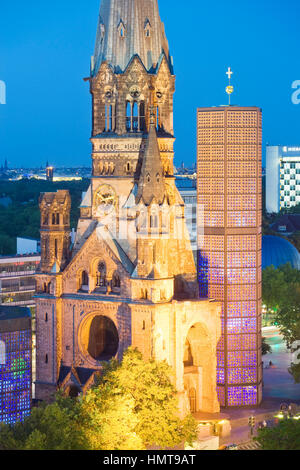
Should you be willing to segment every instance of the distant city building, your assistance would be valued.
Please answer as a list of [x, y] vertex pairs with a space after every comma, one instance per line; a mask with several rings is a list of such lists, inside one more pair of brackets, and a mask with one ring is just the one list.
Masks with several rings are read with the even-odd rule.
[[[47, 173], [46, 168], [19, 168], [9, 169], [6, 171], [4, 171], [3, 165], [0, 169], [0, 179], [8, 179], [11, 181], [17, 181], [23, 179], [34, 179], [43, 180], [47, 179]], [[60, 168], [55, 168], [55, 177], [53, 174], [53, 181], [79, 181], [85, 178], [90, 178], [91, 174], [91, 168], [87, 167], [62, 167]]]
[[261, 205], [262, 183], [261, 177], [262, 159], [261, 149], [262, 139], [262, 122], [261, 109], [254, 107], [231, 107], [226, 107], [198, 109], [198, 204], [203, 206], [203, 235], [199, 236], [199, 257], [198, 264], [200, 288], [200, 295], [221, 301], [223, 305], [222, 322], [223, 339], [219, 342], [217, 351], [218, 359], [218, 394], [221, 405], [230, 407], [256, 405], [262, 401], [261, 332], [261, 227], [262, 209]]
[[24, 255], [36, 253], [40, 253], [40, 242], [39, 240], [26, 238], [17, 237], [17, 255]]
[[300, 203], [300, 147], [274, 146], [267, 146], [266, 155], [266, 209], [268, 213], [278, 213], [283, 208], [288, 208]]
[[23, 420], [30, 414], [31, 408], [32, 385], [31, 364], [31, 316], [29, 308], [11, 307], [6, 307], [0, 306], [0, 421], [10, 425]]
[[34, 255], [19, 256], [5, 257], [0, 257], [0, 305], [21, 306], [35, 306], [35, 302], [33, 298], [35, 291], [35, 275], [40, 265], [41, 258], [39, 254]]
[[47, 181], [53, 181], [54, 173], [54, 168], [51, 166], [47, 166], [46, 171], [46, 177]]
[[185, 214], [186, 222], [190, 237], [193, 251], [196, 260], [197, 252], [197, 182], [196, 178], [188, 177], [183, 177], [177, 176], [175, 182], [181, 196], [185, 204]]
[[195, 164], [190, 167], [185, 167], [184, 163], [182, 161], [182, 165], [179, 167], [174, 168], [174, 174], [179, 175], [189, 175], [191, 176], [196, 174], [196, 164]]

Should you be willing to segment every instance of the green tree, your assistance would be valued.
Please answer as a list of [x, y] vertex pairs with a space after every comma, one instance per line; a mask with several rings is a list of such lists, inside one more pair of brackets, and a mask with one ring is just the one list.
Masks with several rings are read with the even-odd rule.
[[291, 419], [287, 419], [280, 422], [278, 426], [270, 428], [263, 428], [258, 431], [258, 436], [254, 439], [259, 442], [263, 450], [300, 450], [300, 421], [295, 420]]
[[13, 238], [12, 238], [6, 234], [2, 233], [0, 233], [0, 254], [1, 256], [6, 255], [12, 255], [16, 253], [16, 240]]
[[77, 402], [70, 399], [59, 396], [54, 404], [44, 405], [33, 409], [31, 415], [22, 423], [18, 423], [13, 426], [3, 425], [0, 429], [0, 450], [74, 450], [85, 449], [85, 443], [81, 430], [77, 427], [79, 410]]
[[[293, 269], [289, 263], [276, 269], [272, 265], [263, 271], [263, 302], [267, 307], [268, 310], [274, 312], [275, 316], [275, 321], [279, 326], [281, 332], [289, 348], [295, 341], [300, 340], [300, 273], [297, 269]], [[299, 382], [299, 366], [292, 364], [288, 371], [293, 375], [295, 381]]]
[[275, 321], [279, 324], [280, 330], [284, 337], [284, 338], [288, 345], [291, 345], [295, 340], [300, 339], [300, 273], [297, 269], [293, 269], [289, 263], [276, 269], [272, 265], [263, 271], [263, 302], [269, 311], [274, 311], [275, 315]]
[[264, 336], [262, 339], [262, 355], [270, 354], [272, 353], [272, 349], [270, 345], [266, 342], [266, 338]]
[[262, 294], [263, 302], [266, 306], [269, 311], [277, 311], [280, 306], [283, 302], [285, 298], [287, 287], [286, 282], [284, 278], [284, 273], [279, 269], [277, 269], [272, 265], [263, 270], [262, 279]]
[[151, 446], [156, 446], [161, 448], [172, 447], [184, 441], [192, 442], [196, 436], [196, 422], [190, 415], [182, 421], [178, 416], [176, 393], [171, 381], [172, 371], [166, 362], [144, 361], [140, 353], [131, 348], [125, 353], [122, 363], [113, 360], [104, 366], [103, 374], [98, 383], [84, 395], [76, 399], [67, 398], [59, 394], [53, 404], [41, 406], [32, 410], [32, 414], [22, 423], [18, 423], [14, 427], [2, 425], [0, 429], [0, 450], [76, 450], [80, 449], [101, 450], [141, 450]]
[[172, 384], [171, 379], [173, 372], [166, 362], [144, 361], [140, 352], [130, 347], [125, 354], [120, 364], [115, 361], [110, 362], [97, 388], [89, 392], [88, 396], [97, 402], [97, 397], [116, 397], [118, 402], [121, 398], [128, 400], [133, 404], [131, 410], [134, 426], [131, 428], [141, 440], [144, 447], [157, 446], [161, 448], [172, 447], [184, 441], [191, 441], [195, 439], [196, 433], [196, 421], [190, 416], [181, 421], [178, 416], [178, 406], [175, 388]]
[[292, 363], [288, 369], [289, 373], [293, 376], [295, 383], [300, 383], [300, 364], [298, 364]]
[[92, 450], [141, 450], [145, 449], [142, 439], [136, 434], [136, 429], [138, 422], [138, 417], [134, 411], [134, 400], [127, 394], [116, 393], [113, 387], [102, 384], [88, 392], [81, 404], [81, 412], [78, 421], [82, 430], [87, 447]]

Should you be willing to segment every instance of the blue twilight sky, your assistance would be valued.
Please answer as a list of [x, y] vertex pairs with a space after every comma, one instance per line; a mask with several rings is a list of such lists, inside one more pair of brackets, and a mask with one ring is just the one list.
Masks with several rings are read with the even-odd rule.
[[[227, 100], [224, 90], [227, 83], [225, 73], [229, 65], [234, 72], [233, 81], [236, 91], [233, 98], [235, 104], [261, 106], [264, 113], [264, 143], [294, 145], [300, 146], [300, 106], [292, 103], [292, 83], [300, 78], [300, 55], [299, 51], [300, 35], [300, 0], [295, 0], [159, 0], [160, 12], [165, 25], [177, 77], [177, 90], [175, 96], [176, 163], [193, 164], [196, 156], [196, 107], [226, 104]], [[90, 165], [91, 102], [87, 84], [81, 79], [89, 75], [90, 57], [93, 53], [100, 0], [53, 0], [49, 2], [38, 0], [2, 1], [0, 11], [0, 80], [5, 81], [7, 88], [7, 105], [0, 105], [0, 163], [6, 158], [11, 166], [43, 166], [47, 160], [54, 165]]]

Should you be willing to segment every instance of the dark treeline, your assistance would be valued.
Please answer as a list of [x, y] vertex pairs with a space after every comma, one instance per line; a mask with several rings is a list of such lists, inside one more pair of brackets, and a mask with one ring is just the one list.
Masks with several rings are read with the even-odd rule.
[[[40, 193], [49, 192], [54, 192], [60, 189], [69, 190], [72, 198], [71, 221], [71, 228], [76, 226], [79, 215], [79, 206], [81, 202], [82, 192], [87, 190], [90, 180], [53, 182], [32, 179], [28, 180], [23, 180], [17, 181], [0, 181], [0, 255], [11, 255], [16, 253], [16, 237], [21, 237], [39, 239], [40, 217], [38, 204]], [[10, 198], [11, 202], [7, 207], [1, 205], [1, 198]]]

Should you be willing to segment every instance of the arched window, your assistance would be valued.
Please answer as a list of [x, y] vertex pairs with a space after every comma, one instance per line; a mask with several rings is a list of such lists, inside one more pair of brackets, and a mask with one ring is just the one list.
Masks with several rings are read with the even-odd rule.
[[141, 131], [145, 131], [146, 127], [145, 118], [145, 103], [146, 102], [142, 101], [140, 103], [140, 129]]
[[45, 313], [45, 322], [48, 322], [48, 313]]
[[52, 224], [55, 225], [59, 225], [60, 221], [60, 214], [58, 213], [53, 213], [52, 216]]
[[125, 38], [126, 36], [126, 28], [124, 23], [122, 19], [121, 18], [118, 26], [119, 37], [121, 38]]
[[121, 287], [121, 283], [119, 274], [118, 273], [114, 273], [112, 280], [112, 289], [119, 289]]
[[112, 104], [107, 103], [105, 106], [105, 131], [108, 132], [113, 132], [115, 127], [114, 122], [114, 108]]
[[160, 111], [159, 106], [157, 106], [156, 111], [156, 127], [158, 131], [160, 127]]
[[193, 366], [193, 359], [191, 347], [190, 343], [187, 338], [185, 343], [184, 352], [184, 367], [188, 367]]
[[45, 357], [45, 363], [48, 364], [48, 354], [46, 354]]
[[138, 103], [136, 102], [133, 103], [132, 118], [132, 130], [135, 132], [139, 131], [139, 118]]
[[153, 216], [153, 213], [150, 217], [150, 228], [158, 228], [158, 216], [154, 214]]
[[80, 288], [82, 289], [84, 288], [88, 288], [89, 284], [89, 277], [87, 272], [85, 271], [84, 270], [81, 274], [80, 284]]
[[128, 100], [126, 103], [126, 129], [129, 133], [131, 130], [132, 107], [131, 104]]
[[109, 128], [108, 130], [109, 124], [108, 124], [109, 122], [109, 107], [106, 103], [105, 105], [105, 132], [108, 132]]
[[137, 132], [144, 131], [146, 127], [145, 120], [145, 106], [144, 101], [139, 102], [135, 101], [134, 102], [126, 101], [126, 126], [127, 132]]
[[151, 36], [151, 25], [149, 19], [147, 19], [145, 23], [144, 32], [145, 30], [145, 36], [146, 38], [150, 38]]
[[43, 290], [45, 292], [43, 293], [50, 294], [50, 283], [46, 283], [45, 281], [44, 286]]
[[147, 211], [146, 211], [143, 209], [142, 208], [139, 214], [138, 212], [137, 225], [137, 231], [143, 230], [147, 229], [148, 225], [148, 218]]
[[146, 300], [148, 299], [148, 290], [146, 289], [141, 289], [141, 299]]
[[106, 285], [106, 266], [104, 262], [100, 262], [98, 265], [97, 276], [97, 287], [105, 287]]
[[107, 317], [100, 315], [96, 315], [86, 326], [83, 330], [84, 338], [88, 339], [87, 349], [87, 353], [94, 359], [98, 361], [107, 361], [116, 355], [119, 347], [119, 337], [117, 329], [115, 325], [112, 320]]
[[108, 129], [111, 133], [113, 130], [113, 107], [111, 104], [109, 107], [109, 129]]
[[162, 228], [166, 229], [170, 228], [168, 227], [169, 225], [169, 214], [168, 209], [163, 209], [162, 216]]

